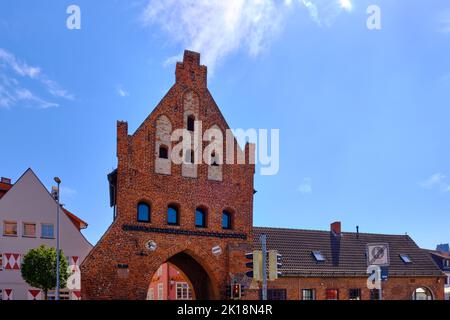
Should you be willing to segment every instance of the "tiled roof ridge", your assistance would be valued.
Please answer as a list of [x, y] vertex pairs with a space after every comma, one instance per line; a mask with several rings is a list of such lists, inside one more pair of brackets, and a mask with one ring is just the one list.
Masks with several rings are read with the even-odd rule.
[[[296, 231], [324, 233], [331, 233], [331, 231], [329, 230], [307, 229], [299, 228], [277, 227], [269, 227], [253, 226], [253, 230], [254, 229], [262, 231], [264, 229], [265, 229], [273, 231]], [[342, 233], [345, 237], [346, 233], [348, 235], [377, 235], [397, 237], [403, 237], [408, 238], [412, 240], [407, 234], [393, 234], [379, 233], [357, 232], [351, 232], [343, 231]]]

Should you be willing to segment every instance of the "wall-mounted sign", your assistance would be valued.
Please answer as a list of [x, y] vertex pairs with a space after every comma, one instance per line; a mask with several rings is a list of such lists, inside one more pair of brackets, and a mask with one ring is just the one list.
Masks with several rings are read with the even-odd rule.
[[366, 254], [367, 256], [367, 261], [368, 265], [389, 266], [390, 261], [389, 258], [389, 244], [385, 243], [369, 243], [366, 248], [367, 252]]
[[150, 239], [147, 243], [146, 241], [146, 245], [145, 245], [147, 249], [151, 251], [155, 251], [157, 247], [157, 245], [155, 241], [151, 240]]
[[212, 249], [212, 254], [216, 256], [220, 255], [221, 253], [222, 255], [222, 250], [220, 246], [214, 246]]

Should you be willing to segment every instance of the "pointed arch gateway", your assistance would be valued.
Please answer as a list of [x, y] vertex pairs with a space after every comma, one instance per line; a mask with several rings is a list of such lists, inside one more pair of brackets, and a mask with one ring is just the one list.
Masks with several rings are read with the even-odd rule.
[[[201, 258], [197, 256], [194, 252], [187, 249], [178, 252], [172, 255], [161, 264], [157, 266], [155, 270], [149, 274], [149, 284], [153, 283], [156, 278], [164, 287], [164, 293], [167, 298], [169, 295], [169, 289], [174, 290], [173, 286], [178, 282], [172, 277], [169, 271], [156, 277], [155, 276], [161, 266], [167, 264], [174, 267], [185, 279], [192, 291], [192, 298], [196, 300], [212, 300], [220, 298], [219, 291], [211, 271], [210, 271], [208, 266], [204, 265]], [[157, 298], [155, 293], [154, 301]]]

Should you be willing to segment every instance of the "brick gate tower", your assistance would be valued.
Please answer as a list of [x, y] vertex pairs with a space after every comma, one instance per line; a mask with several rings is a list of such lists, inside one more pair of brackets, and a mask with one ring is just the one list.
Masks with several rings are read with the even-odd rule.
[[[145, 299], [152, 276], [163, 263], [170, 262], [186, 275], [193, 287], [194, 297], [198, 299], [226, 299], [226, 287], [232, 282], [249, 282], [245, 275], [245, 252], [251, 248], [253, 215], [253, 186], [254, 166], [249, 160], [253, 155], [253, 146], [248, 144], [241, 150], [234, 137], [226, 140], [226, 132], [229, 128], [207, 87], [207, 68], [200, 64], [200, 54], [185, 50], [183, 61], [176, 64], [176, 82], [148, 117], [133, 134], [129, 136], [127, 122], [117, 122], [117, 168], [109, 175], [111, 203], [115, 210], [114, 221], [82, 264], [82, 299]], [[191, 139], [190, 148], [183, 151], [177, 149], [180, 142], [171, 135], [176, 129], [183, 129]], [[245, 164], [229, 164], [224, 162], [231, 155], [235, 160], [245, 158]], [[214, 147], [221, 146], [219, 135], [223, 134], [223, 152]], [[173, 154], [180, 155], [181, 163], [174, 160]], [[200, 138], [200, 143], [195, 143], [196, 138]]]

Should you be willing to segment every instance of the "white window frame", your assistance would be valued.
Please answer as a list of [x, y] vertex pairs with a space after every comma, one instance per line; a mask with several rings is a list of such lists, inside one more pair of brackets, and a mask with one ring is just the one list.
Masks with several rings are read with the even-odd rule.
[[[301, 289], [301, 299], [306, 301], [307, 300], [312, 300], [310, 301], [316, 300], [316, 290], [312, 288], [303, 288], [305, 289]], [[312, 293], [312, 299], [305, 299], [304, 291], [311, 291]]]
[[[41, 223], [41, 238], [44, 239], [55, 239], [55, 227], [53, 223]], [[42, 227], [45, 225], [51, 225], [53, 230], [53, 236], [51, 237], [44, 236], [43, 233], [44, 228]]]
[[[22, 225], [22, 237], [31, 238], [36, 238], [37, 228], [37, 224], [33, 222], [23, 222]], [[25, 232], [25, 225], [34, 225], [35, 229], [34, 235], [26, 235]]]
[[158, 300], [164, 300], [163, 298], [164, 292], [163, 283], [158, 283], [157, 290], [158, 288]]
[[[184, 282], [176, 282], [176, 300], [192, 300], [192, 295], [190, 287], [188, 283]], [[181, 291], [181, 298], [179, 298], [178, 293], [179, 288]]]
[[[19, 232], [18, 225], [17, 221], [9, 220], [4, 220], [3, 223], [3, 236], [10, 237], [17, 237], [19, 236]], [[5, 225], [8, 224], [15, 224], [16, 226], [16, 235], [6, 234], [6, 229]]]
[[148, 296], [148, 300], [154, 300], [154, 290], [155, 289], [151, 288], [149, 290]]

